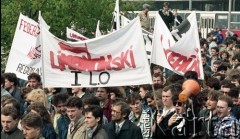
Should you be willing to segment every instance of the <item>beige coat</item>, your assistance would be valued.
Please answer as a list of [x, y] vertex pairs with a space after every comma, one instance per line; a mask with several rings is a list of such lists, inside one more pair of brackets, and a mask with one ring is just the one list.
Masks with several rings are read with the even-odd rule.
[[86, 133], [87, 129], [86, 124], [84, 120], [85, 120], [85, 117], [81, 117], [83, 118], [80, 118], [76, 125], [75, 124], [74, 129], [71, 133], [70, 130], [70, 125], [68, 129], [67, 139], [87, 139], [87, 131]]
[[150, 29], [150, 21], [149, 14], [146, 15], [144, 12], [144, 11], [141, 12], [137, 15], [140, 17], [141, 27], [146, 30], [149, 31]]

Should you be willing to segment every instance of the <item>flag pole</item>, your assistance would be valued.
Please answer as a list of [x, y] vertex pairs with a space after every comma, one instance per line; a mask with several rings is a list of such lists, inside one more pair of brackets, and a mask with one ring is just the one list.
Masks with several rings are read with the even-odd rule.
[[160, 113], [159, 109], [156, 99], [156, 95], [155, 90], [153, 84], [150, 86], [152, 86], [153, 94], [154, 99], [158, 113], [159, 111]]

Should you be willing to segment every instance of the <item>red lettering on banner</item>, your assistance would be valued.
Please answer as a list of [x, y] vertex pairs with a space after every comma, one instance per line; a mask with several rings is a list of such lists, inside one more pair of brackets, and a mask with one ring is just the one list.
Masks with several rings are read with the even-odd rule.
[[41, 45], [39, 45], [34, 48], [31, 47], [30, 50], [27, 55], [30, 59], [36, 59], [41, 57]]
[[[98, 58], [91, 58], [91, 56], [89, 52], [88, 51], [86, 43], [84, 47], [72, 47], [63, 43], [64, 42], [59, 42], [59, 45], [61, 49], [56, 56], [57, 58], [57, 63], [54, 59], [55, 54], [51, 51], [50, 50], [50, 55], [51, 67], [54, 68], [60, 69], [61, 71], [66, 70], [66, 66], [67, 67], [71, 70], [86, 71], [95, 71], [116, 70], [121, 70], [127, 68], [125, 67], [132, 68], [136, 68], [135, 60], [133, 55], [132, 46], [128, 50], [121, 52], [120, 56], [114, 57], [110, 54], [106, 56], [101, 56]], [[62, 51], [69, 51], [78, 54], [85, 54], [88, 56], [83, 55], [81, 56], [67, 55]], [[59, 65], [57, 67], [56, 63], [57, 64]]]
[[[170, 66], [175, 70], [181, 73], [185, 73], [187, 71], [196, 71], [198, 75], [198, 77], [200, 77], [199, 60], [196, 56], [197, 55], [192, 55], [188, 58], [185, 56], [178, 53], [174, 52], [169, 49], [171, 45], [170, 42], [169, 38], [168, 41], [168, 46], [165, 47], [167, 48], [163, 48], [163, 50], [165, 54], [165, 56]], [[163, 45], [163, 35], [160, 35], [160, 41]], [[198, 53], [198, 49], [196, 47], [195, 51]]]
[[39, 33], [40, 32], [39, 27], [26, 21], [22, 19], [21, 19], [20, 23], [19, 30], [23, 30], [22, 31], [27, 33], [28, 34], [33, 35], [31, 36], [37, 37], [37, 36]]
[[88, 39], [83, 37], [82, 37], [73, 33], [70, 33], [70, 37], [71, 37], [78, 40], [83, 40], [81, 41], [86, 40]]

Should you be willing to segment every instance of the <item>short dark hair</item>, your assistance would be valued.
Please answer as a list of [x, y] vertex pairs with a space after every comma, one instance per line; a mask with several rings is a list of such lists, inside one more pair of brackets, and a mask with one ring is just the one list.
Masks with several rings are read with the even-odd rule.
[[9, 99], [7, 99], [5, 100], [2, 105], [3, 107], [8, 104], [12, 104], [15, 109], [16, 107], [16, 109], [19, 115], [20, 113], [20, 102], [14, 98], [13, 97]]
[[210, 88], [214, 88], [214, 90], [219, 90], [221, 88], [220, 83], [221, 82], [217, 79], [213, 77], [209, 78], [206, 82], [206, 85], [210, 87]]
[[121, 108], [121, 114], [124, 115], [125, 113], [126, 117], [125, 115], [124, 119], [128, 119], [130, 112], [131, 112], [130, 107], [126, 102], [119, 101], [119, 102], [114, 103], [113, 106], [120, 106]]
[[43, 125], [43, 122], [39, 114], [31, 112], [27, 114], [26, 114], [21, 121], [22, 126], [28, 126], [34, 128], [39, 128], [41, 129]]
[[22, 99], [24, 99], [28, 93], [29, 93], [34, 89], [30, 87], [22, 87], [21, 90], [21, 94], [20, 94]]
[[240, 91], [239, 93], [240, 88], [238, 87], [233, 87], [235, 88], [231, 88], [229, 94], [228, 92], [228, 96], [230, 96], [232, 98], [238, 98], [239, 96]]
[[168, 2], [164, 2], [163, 5], [164, 6], [162, 7], [169, 6], [169, 3]]
[[110, 90], [110, 92], [115, 94], [117, 98], [123, 98], [123, 94], [120, 92], [119, 88], [115, 87], [111, 87]]
[[5, 82], [5, 76], [4, 78], [3, 74], [1, 74], [1, 86], [2, 84], [4, 88]]
[[219, 48], [217, 47], [212, 47], [211, 50], [213, 49], [217, 52], [219, 52]]
[[32, 103], [32, 104], [28, 106], [27, 111], [30, 112], [32, 110], [36, 111], [41, 117], [44, 122], [51, 123], [51, 120], [50, 115], [48, 111], [45, 106], [44, 106], [42, 102], [36, 102]]
[[41, 78], [40, 75], [34, 72], [30, 73], [28, 76], [28, 80], [33, 79], [35, 79], [39, 82], [41, 82]]
[[54, 106], [57, 106], [60, 102], [65, 103], [66, 101], [69, 97], [70, 96], [66, 93], [59, 93], [54, 95], [53, 96], [51, 102]]
[[69, 97], [67, 100], [65, 105], [67, 106], [65, 107], [78, 107], [76, 108], [80, 109], [84, 106], [83, 105], [81, 98], [75, 96], [73, 97]]
[[184, 73], [184, 78], [189, 79], [193, 79], [197, 81], [198, 81], [198, 73], [195, 71], [188, 71]]
[[15, 73], [4, 73], [4, 78], [8, 80], [9, 81], [14, 83], [14, 87], [15, 86], [19, 85], [17, 77]]
[[133, 104], [138, 100], [142, 100], [142, 99], [139, 93], [133, 93], [129, 95], [127, 100], [128, 104]]
[[99, 107], [100, 103], [100, 102], [98, 98], [99, 97], [93, 96], [89, 97], [88, 97], [84, 99], [83, 100], [83, 105], [98, 105]]
[[20, 118], [18, 112], [16, 108], [11, 106], [5, 106], [7, 107], [2, 107], [1, 111], [1, 115], [7, 116], [11, 116], [13, 120], [16, 120]]
[[92, 112], [92, 115], [96, 118], [98, 118], [99, 116], [100, 120], [98, 123], [98, 124], [102, 124], [103, 114], [103, 109], [98, 105], [89, 105], [88, 108], [85, 109], [85, 113], [90, 112]]

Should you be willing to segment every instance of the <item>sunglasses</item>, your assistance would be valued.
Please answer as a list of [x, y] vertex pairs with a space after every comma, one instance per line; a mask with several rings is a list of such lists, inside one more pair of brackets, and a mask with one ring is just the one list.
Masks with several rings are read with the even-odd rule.
[[177, 106], [175, 105], [179, 106], [183, 106], [183, 103], [179, 101], [176, 101], [172, 103], [174, 104], [172, 105]]

